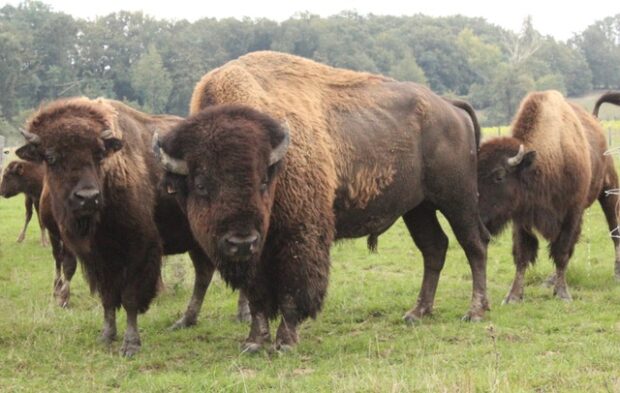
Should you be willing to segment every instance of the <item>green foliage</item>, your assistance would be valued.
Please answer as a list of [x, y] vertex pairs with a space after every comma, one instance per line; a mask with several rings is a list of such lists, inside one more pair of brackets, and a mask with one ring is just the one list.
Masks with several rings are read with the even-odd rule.
[[172, 90], [172, 82], [164, 66], [160, 55], [154, 46], [150, 46], [148, 50], [131, 68], [131, 86], [141, 100], [142, 106], [147, 112], [160, 113], [164, 111], [170, 94]]
[[121, 11], [89, 20], [75, 19], [68, 15], [54, 11], [44, 3], [28, 0], [16, 6], [6, 5], [0, 9], [0, 113], [14, 127], [20, 111], [36, 107], [43, 101], [70, 96], [106, 97], [137, 102], [152, 111], [185, 115], [194, 85], [202, 75], [232, 59], [256, 50], [276, 50], [296, 54], [334, 66], [384, 74], [398, 79], [426, 84], [437, 93], [454, 95], [472, 101], [477, 109], [488, 109], [487, 121], [506, 121], [523, 95], [532, 89], [556, 88], [570, 95], [582, 95], [594, 87], [620, 88], [620, 42], [618, 29], [620, 16], [610, 17], [595, 23], [566, 43], [542, 36], [536, 31], [530, 18], [526, 19], [521, 32], [516, 34], [489, 23], [485, 19], [456, 16], [438, 18], [421, 15], [395, 17], [391, 16], [362, 15], [349, 11], [325, 18], [307, 13], [300, 13], [280, 23], [264, 19], [203, 18], [194, 22], [158, 20], [138, 12]]

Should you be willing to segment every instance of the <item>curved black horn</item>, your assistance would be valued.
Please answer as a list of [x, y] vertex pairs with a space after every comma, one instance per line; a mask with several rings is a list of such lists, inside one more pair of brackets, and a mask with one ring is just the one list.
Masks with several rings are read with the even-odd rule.
[[171, 157], [162, 149], [157, 131], [153, 136], [153, 150], [155, 154], [159, 159], [166, 171], [176, 174], [186, 176], [189, 174], [189, 171], [187, 163], [185, 160], [178, 159]]
[[520, 164], [525, 154], [525, 152], [523, 144], [521, 144], [518, 152], [515, 156], [508, 159], [507, 161], [508, 165], [512, 166], [516, 166]]
[[21, 134], [22, 134], [28, 143], [37, 144], [41, 142], [41, 140], [39, 136], [35, 134], [29, 132], [24, 129], [20, 129]]
[[285, 155], [290, 144], [290, 130], [288, 126], [288, 122], [284, 122], [281, 127], [285, 134], [283, 139], [277, 146], [272, 149], [269, 160], [269, 164], [270, 166], [281, 160]]

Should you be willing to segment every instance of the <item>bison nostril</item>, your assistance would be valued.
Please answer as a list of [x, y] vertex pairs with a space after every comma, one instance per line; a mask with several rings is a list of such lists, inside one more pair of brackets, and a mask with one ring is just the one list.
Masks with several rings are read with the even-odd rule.
[[257, 250], [260, 237], [257, 231], [252, 231], [249, 235], [233, 233], [224, 237], [223, 244], [225, 253], [231, 256], [248, 256], [255, 253]]
[[91, 200], [95, 200], [95, 203], [98, 204], [98, 198], [100, 194], [100, 191], [96, 189], [83, 189], [75, 192], [74, 193], [75, 198], [82, 201], [82, 202]]

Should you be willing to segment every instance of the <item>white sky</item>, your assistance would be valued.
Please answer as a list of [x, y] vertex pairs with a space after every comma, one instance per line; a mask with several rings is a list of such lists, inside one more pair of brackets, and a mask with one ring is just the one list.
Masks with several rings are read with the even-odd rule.
[[[92, 0], [42, 0], [56, 11], [61, 11], [78, 17], [91, 19], [121, 10], [140, 11], [160, 19], [187, 19], [191, 21], [206, 17], [224, 18], [249, 16], [253, 18], [264, 17], [278, 21], [285, 20], [297, 12], [306, 11], [323, 16], [333, 15], [345, 10], [354, 10], [363, 15], [370, 13], [378, 15], [411, 15], [419, 13], [434, 16], [444, 16], [458, 14], [475, 17], [482, 17], [492, 23], [514, 31], [519, 31], [523, 20], [528, 15], [532, 15], [535, 28], [544, 35], [551, 35], [560, 40], [565, 40], [582, 31], [593, 22], [620, 13], [620, 0], [563, 0], [561, 6], [559, 1], [531, 0], [426, 0], [422, 1], [402, 0], [304, 0], [255, 0], [251, 1], [229, 0]], [[17, 5], [19, 0], [0, 0], [0, 6], [7, 4]]]

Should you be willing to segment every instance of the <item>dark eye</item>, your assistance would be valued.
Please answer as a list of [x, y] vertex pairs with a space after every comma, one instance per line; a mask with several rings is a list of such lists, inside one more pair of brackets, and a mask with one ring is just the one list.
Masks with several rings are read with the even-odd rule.
[[102, 162], [105, 157], [105, 155], [103, 151], [99, 151], [94, 153], [94, 158], [96, 162]]
[[266, 176], [262, 181], [260, 185], [260, 189], [261, 193], [266, 193], [268, 189], [268, 179]]
[[51, 153], [47, 153], [45, 156], [45, 160], [47, 164], [51, 166], [55, 164], [57, 162], [57, 158], [55, 154]]
[[206, 195], [208, 190], [204, 182], [202, 181], [195, 181], [194, 186], [196, 193], [200, 195]]
[[501, 168], [493, 172], [493, 181], [496, 183], [500, 183], [504, 181], [506, 175], [506, 171], [502, 168]]

